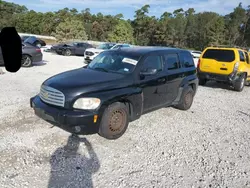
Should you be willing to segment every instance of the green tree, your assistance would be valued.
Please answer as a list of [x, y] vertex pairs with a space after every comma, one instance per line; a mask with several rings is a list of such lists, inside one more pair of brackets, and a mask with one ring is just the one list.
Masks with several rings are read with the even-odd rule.
[[63, 41], [75, 39], [82, 40], [87, 40], [88, 38], [86, 33], [85, 30], [83, 23], [81, 21], [74, 19], [67, 18], [64, 22], [62, 22], [57, 26], [56, 31], [53, 35], [55, 36], [57, 40], [61, 42]]
[[228, 15], [225, 16], [226, 28], [226, 35], [225, 35], [227, 40], [230, 45], [241, 45], [243, 41], [241, 40], [244, 32], [242, 32], [242, 26], [244, 26], [245, 21], [246, 23], [247, 17], [246, 10], [243, 8], [241, 2], [234, 10], [233, 12]]
[[24, 6], [23, 6], [13, 3], [11, 3], [0, 0], [0, 30], [4, 27], [15, 26], [17, 22], [18, 18], [18, 16], [27, 12], [29, 10]]
[[133, 29], [131, 25], [126, 21], [122, 20], [120, 20], [118, 24], [115, 27], [113, 32], [108, 35], [108, 40], [112, 42], [131, 43], [134, 43], [133, 34]]

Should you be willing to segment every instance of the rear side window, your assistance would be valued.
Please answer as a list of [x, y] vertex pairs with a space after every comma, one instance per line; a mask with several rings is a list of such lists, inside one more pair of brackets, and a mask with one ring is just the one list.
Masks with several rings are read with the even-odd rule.
[[157, 69], [157, 71], [161, 71], [162, 69], [162, 61], [161, 56], [153, 55], [155, 56], [148, 56], [144, 61], [142, 70], [145, 71], [147, 71], [147, 69]]
[[203, 55], [202, 58], [211, 59], [213, 59], [217, 61], [226, 62], [231, 62], [235, 60], [235, 54], [233, 50], [228, 50], [212, 49], [207, 49]]
[[189, 52], [180, 52], [180, 56], [183, 67], [187, 68], [192, 67], [196, 66], [194, 64], [194, 62], [192, 56]]
[[239, 51], [240, 59], [240, 61], [245, 62], [245, 60], [244, 53], [241, 51]]
[[180, 68], [180, 64], [179, 59], [177, 54], [169, 54], [164, 56], [165, 58], [166, 63], [168, 71], [169, 70], [175, 70]]

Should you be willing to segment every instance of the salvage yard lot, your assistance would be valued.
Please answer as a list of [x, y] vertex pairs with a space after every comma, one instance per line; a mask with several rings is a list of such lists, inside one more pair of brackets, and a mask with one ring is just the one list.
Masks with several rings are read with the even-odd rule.
[[44, 80], [53, 75], [68, 70], [83, 67], [83, 57], [66, 57], [48, 53], [44, 53], [44, 62], [31, 68], [22, 68], [17, 74], [6, 73], [0, 76], [1, 83], [0, 94], [0, 187], [24, 187], [37, 188], [58, 186], [73, 187], [154, 187], [219, 187], [250, 187], [250, 99], [250, 87], [246, 87], [241, 93], [230, 90], [224, 85], [211, 82], [204, 87], [199, 86], [193, 105], [189, 111], [182, 111], [172, 108], [166, 108], [144, 115], [138, 120], [130, 124], [125, 134], [118, 140], [110, 141], [96, 135], [82, 136], [88, 140], [79, 143], [78, 155], [67, 147], [63, 149], [70, 134], [56, 127], [51, 128], [51, 124], [45, 122], [34, 115], [33, 111], [29, 106], [29, 99], [38, 93], [41, 85]]

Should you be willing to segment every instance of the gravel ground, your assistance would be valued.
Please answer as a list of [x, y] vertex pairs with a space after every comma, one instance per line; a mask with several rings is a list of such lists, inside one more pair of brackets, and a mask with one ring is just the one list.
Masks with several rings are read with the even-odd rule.
[[161, 109], [143, 116], [138, 120], [130, 124], [126, 133], [118, 140], [110, 141], [96, 135], [82, 136], [81, 138], [73, 137], [68, 133], [56, 127], [51, 128], [50, 124], [36, 117], [29, 105], [29, 98], [37, 94], [42, 82], [49, 77], [60, 72], [83, 66], [83, 57], [66, 57], [44, 53], [44, 63], [30, 68], [22, 68], [17, 74], [6, 73], [0, 76], [2, 87], [0, 87], [0, 181], [1, 187], [28, 187], [32, 188], [55, 187], [107, 187], [111, 188], [124, 187], [228, 187], [237, 188], [250, 187], [250, 99], [250, 88], [246, 87], [244, 91], [240, 93], [233, 91], [221, 84], [211, 83], [204, 87], [200, 86], [191, 109], [185, 112], [170, 108]]

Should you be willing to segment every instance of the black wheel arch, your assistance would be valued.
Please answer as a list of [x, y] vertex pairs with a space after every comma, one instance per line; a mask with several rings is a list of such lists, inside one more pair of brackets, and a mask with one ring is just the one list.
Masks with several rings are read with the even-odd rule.
[[198, 78], [197, 78], [190, 80], [186, 78], [185, 78], [180, 85], [179, 88], [178, 94], [176, 98], [173, 103], [173, 105], [174, 105], [178, 104], [181, 99], [181, 97], [184, 91], [189, 87], [191, 87], [193, 90], [195, 94], [196, 94], [198, 87], [198, 82], [199, 82]]

